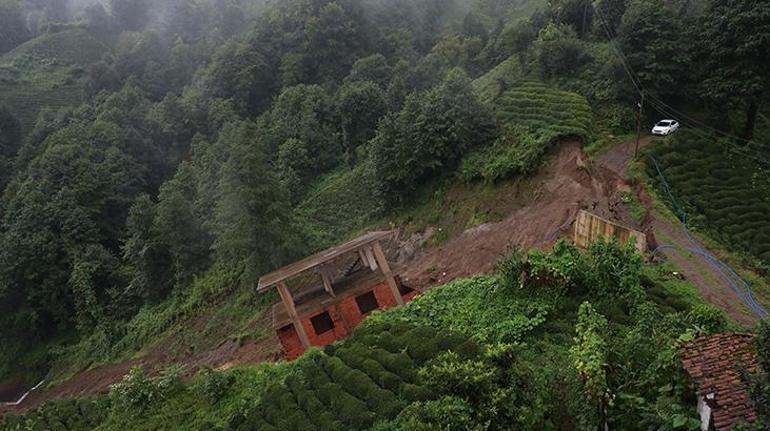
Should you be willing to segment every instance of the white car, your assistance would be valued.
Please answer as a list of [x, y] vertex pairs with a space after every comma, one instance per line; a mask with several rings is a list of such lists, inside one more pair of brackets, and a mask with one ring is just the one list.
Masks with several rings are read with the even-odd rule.
[[678, 122], [674, 120], [669, 119], [665, 119], [658, 122], [652, 129], [652, 134], [660, 136], [666, 136], [671, 134], [675, 132], [680, 126]]

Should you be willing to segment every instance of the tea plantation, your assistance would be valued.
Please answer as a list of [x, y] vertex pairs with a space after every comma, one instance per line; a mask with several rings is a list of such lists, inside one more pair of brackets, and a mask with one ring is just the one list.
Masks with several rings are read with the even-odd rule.
[[[525, 81], [515, 82], [515, 75], [506, 75], [508, 59], [483, 77], [474, 82], [474, 88], [482, 95], [482, 99], [491, 101], [503, 130], [499, 137], [492, 144], [475, 149], [465, 156], [458, 170], [458, 176], [464, 181], [483, 180], [487, 182], [494, 182], [519, 174], [532, 173], [539, 165], [539, 161], [551, 145], [555, 144], [559, 138], [568, 137], [586, 142], [591, 139], [592, 110], [585, 97], [574, 93], [560, 90], [539, 81]], [[512, 86], [504, 91], [501, 86]]]
[[558, 137], [570, 136], [585, 139], [590, 136], [590, 128], [593, 116], [590, 106], [585, 98], [575, 93], [560, 90], [544, 83], [535, 81], [526, 81], [502, 93], [494, 102], [497, 108], [498, 115], [503, 122], [521, 125], [534, 132], [541, 138], [549, 140]]
[[[707, 229], [709, 233], [734, 249], [755, 256], [766, 268], [770, 267], [770, 182], [767, 168], [761, 161], [744, 155], [749, 153], [730, 140], [706, 135], [704, 132], [683, 130], [668, 141], [655, 144], [649, 153], [658, 163], [678, 203], [689, 216], [688, 223]], [[651, 163], [648, 167], [648, 175], [661, 186], [657, 170]]]
[[54, 33], [46, 33], [20, 46], [13, 51], [0, 57], [0, 92], [3, 96], [3, 101], [12, 107], [25, 130], [29, 130], [33, 125], [40, 110], [46, 106], [55, 110], [65, 106], [76, 106], [84, 100], [83, 82], [86, 72], [87, 66], [97, 61], [108, 51], [108, 47], [91, 35], [86, 29], [72, 28]]
[[[123, 429], [262, 430], [481, 430], [522, 429], [557, 430], [579, 423], [586, 430], [605, 420], [614, 429], [698, 429], [690, 383], [680, 367], [675, 353], [682, 342], [698, 335], [730, 328], [721, 312], [705, 304], [688, 284], [670, 276], [667, 269], [645, 265], [629, 246], [596, 243], [586, 254], [562, 241], [550, 252], [513, 253], [499, 263], [497, 275], [462, 279], [428, 291], [405, 306], [374, 314], [350, 338], [322, 349], [313, 349], [294, 362], [240, 367], [224, 371], [205, 369], [186, 384], [179, 380], [180, 370], [173, 368], [151, 379], [135, 368], [105, 396], [85, 400], [52, 402], [22, 417], [7, 417], [0, 425], [0, 430], [119, 430]], [[607, 397], [594, 395], [597, 385]], [[606, 408], [606, 419], [596, 414]]]

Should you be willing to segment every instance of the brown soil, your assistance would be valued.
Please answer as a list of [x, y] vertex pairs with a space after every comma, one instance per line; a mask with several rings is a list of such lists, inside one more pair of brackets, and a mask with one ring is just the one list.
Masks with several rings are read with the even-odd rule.
[[514, 209], [500, 221], [482, 224], [469, 229], [438, 247], [425, 249], [417, 253], [412, 261], [403, 263], [402, 278], [411, 285], [423, 288], [444, 283], [454, 278], [493, 271], [496, 261], [512, 247], [527, 249], [534, 247], [549, 247], [558, 237], [570, 234], [569, 225], [580, 209], [586, 209], [603, 217], [627, 225], [635, 224], [620, 201], [620, 193], [631, 189], [616, 173], [599, 163], [592, 163], [583, 153], [578, 142], [563, 142], [556, 151], [548, 165], [532, 179], [534, 186], [528, 202]]
[[[402, 279], [411, 286], [422, 289], [444, 283], [455, 278], [493, 271], [496, 261], [512, 247], [524, 249], [549, 247], [557, 238], [569, 235], [571, 223], [579, 209], [586, 209], [603, 217], [648, 233], [654, 245], [655, 233], [679, 245], [688, 246], [680, 227], [651, 210], [651, 201], [641, 186], [632, 187], [625, 179], [628, 163], [632, 159], [634, 144], [632, 140], [616, 147], [595, 161], [588, 160], [578, 142], [564, 142], [555, 151], [546, 167], [532, 179], [526, 193], [515, 187], [502, 189], [502, 195], [494, 197], [507, 214], [500, 214], [496, 221], [479, 225], [466, 230], [436, 247], [422, 246], [436, 230], [430, 229], [414, 234], [403, 241], [399, 256]], [[20, 407], [0, 407], [0, 417], [7, 412], [19, 413], [35, 407], [47, 400], [76, 397], [107, 392], [110, 385], [120, 380], [130, 367], [141, 364], [152, 374], [172, 363], [185, 363], [188, 367], [188, 376], [202, 366], [229, 368], [239, 364], [281, 359], [280, 347], [274, 334], [263, 339], [211, 340], [212, 344], [199, 349], [200, 353], [169, 354], [167, 339], [152, 347], [140, 358], [81, 371], [60, 386], [31, 393]], [[694, 257], [666, 251], [665, 255], [677, 265], [707, 300], [723, 309], [736, 321], [748, 324], [753, 322], [736, 296], [707, 265], [699, 264]], [[634, 190], [648, 213], [642, 223], [636, 223], [620, 200], [620, 193]], [[184, 323], [192, 327], [203, 327], [211, 314], [204, 314]], [[253, 328], [269, 327], [268, 316], [261, 316], [252, 323]], [[641, 144], [646, 145], [650, 140], [644, 139]]]
[[14, 402], [25, 393], [28, 388], [24, 381], [20, 377], [16, 377], [5, 381], [0, 383], [0, 403], [9, 402]]

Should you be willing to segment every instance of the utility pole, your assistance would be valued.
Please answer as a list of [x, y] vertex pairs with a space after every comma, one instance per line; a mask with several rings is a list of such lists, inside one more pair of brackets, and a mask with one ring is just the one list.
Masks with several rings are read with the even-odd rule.
[[641, 94], [641, 100], [638, 105], [639, 109], [637, 115], [637, 126], [636, 141], [635, 145], [634, 160], [638, 157], [639, 146], [641, 130], [641, 120], [645, 95], [643, 91]]

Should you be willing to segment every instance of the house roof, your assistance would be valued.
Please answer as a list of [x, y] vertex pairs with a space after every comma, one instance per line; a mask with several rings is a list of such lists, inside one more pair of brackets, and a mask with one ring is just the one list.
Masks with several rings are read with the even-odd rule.
[[269, 289], [279, 283], [297, 275], [331, 261], [338, 257], [350, 252], [354, 252], [372, 244], [385, 238], [393, 233], [392, 231], [372, 231], [347, 242], [330, 248], [314, 255], [305, 258], [270, 273], [260, 278], [257, 290], [259, 292]]
[[742, 376], [743, 372], [757, 372], [759, 368], [758, 356], [753, 346], [754, 334], [727, 332], [697, 338], [687, 343], [680, 350], [680, 358], [685, 369], [697, 385], [697, 395], [704, 396], [713, 393], [715, 406], [712, 406], [713, 419], [716, 431], [729, 430], [742, 421], [753, 421], [758, 417], [752, 405], [748, 391], [749, 384]]

